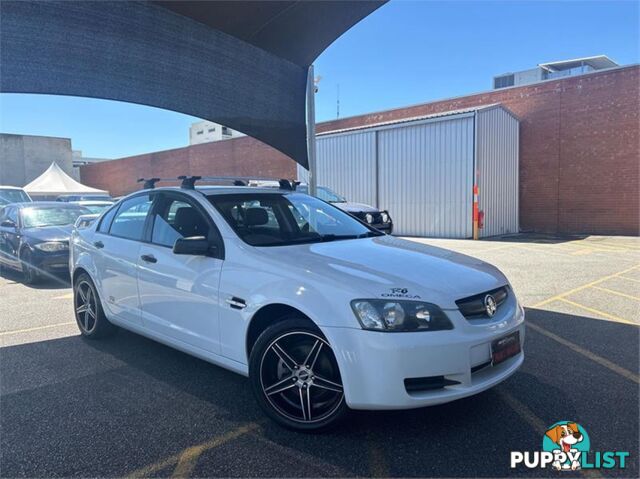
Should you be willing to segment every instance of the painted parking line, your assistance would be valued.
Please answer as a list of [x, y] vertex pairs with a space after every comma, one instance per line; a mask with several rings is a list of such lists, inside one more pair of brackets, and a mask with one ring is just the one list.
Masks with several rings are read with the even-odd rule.
[[73, 293], [68, 293], [66, 294], [54, 297], [52, 298], [57, 300], [60, 299], [73, 299]]
[[[502, 400], [525, 422], [540, 436], [544, 436], [547, 430], [548, 425], [540, 418], [527, 406], [507, 392], [498, 387], [497, 393]], [[589, 478], [602, 477], [597, 471], [592, 470], [580, 469], [579, 473], [583, 476]]]
[[5, 336], [26, 333], [41, 330], [59, 327], [72, 325], [77, 323], [73, 321], [71, 322], [59, 323], [48, 325], [18, 330], [14, 330], [2, 332], [0, 332], [0, 336]]
[[631, 299], [636, 301], [640, 301], [640, 297], [638, 297], [621, 292], [607, 288], [598, 286], [592, 286], [591, 288], [603, 291], [604, 292], [626, 298]]
[[551, 297], [536, 304], [531, 307], [536, 308], [540, 308], [540, 307], [561, 299], [565, 297], [608, 280], [609, 279], [617, 277], [625, 277], [621, 276], [627, 273], [635, 270], [640, 267], [640, 265], [636, 265], [626, 269], [600, 278], [591, 282]]
[[178, 462], [171, 477], [189, 477], [195, 467], [200, 456], [204, 452], [216, 448], [243, 435], [255, 430], [260, 426], [256, 423], [249, 423], [234, 430], [222, 435], [202, 444], [188, 448], [180, 455]]
[[385, 456], [385, 449], [377, 438], [373, 434], [369, 434], [367, 438], [368, 447], [369, 469], [371, 477], [390, 477], [390, 471]]
[[173, 477], [187, 477], [193, 470], [201, 454], [206, 451], [213, 449], [259, 428], [259, 424], [252, 422], [243, 425], [229, 432], [198, 445], [192, 446], [182, 451], [181, 453], [175, 454], [151, 465], [135, 470], [126, 477], [133, 478], [142, 478], [147, 477], [171, 466], [176, 465], [175, 469], [173, 473]]
[[625, 276], [619, 276], [619, 278], [633, 282], [638, 283], [640, 283], [640, 280], [634, 278], [630, 278]]
[[527, 327], [567, 347], [573, 351], [584, 356], [617, 374], [640, 385], [640, 377], [632, 372], [604, 358], [553, 333], [538, 325], [528, 322]]
[[639, 324], [612, 314], [593, 308], [584, 305], [566, 298], [559, 298], [556, 300], [565, 303], [591, 313], [605, 318], [611, 321], [630, 325], [639, 326]]

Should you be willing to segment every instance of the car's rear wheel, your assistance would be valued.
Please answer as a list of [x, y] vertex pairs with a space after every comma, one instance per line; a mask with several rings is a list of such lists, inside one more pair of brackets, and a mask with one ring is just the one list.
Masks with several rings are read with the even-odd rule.
[[25, 284], [32, 284], [36, 283], [39, 279], [38, 273], [36, 269], [33, 265], [32, 253], [28, 248], [24, 248], [20, 254], [20, 258], [23, 275], [23, 280]]
[[333, 426], [341, 420], [348, 410], [345, 400], [342, 382], [337, 362], [331, 347], [320, 331], [309, 320], [297, 319], [288, 319], [270, 326], [259, 337], [251, 352], [250, 361], [250, 379], [256, 399], [267, 415], [283, 426], [300, 431], [316, 431]]
[[74, 283], [74, 310], [77, 323], [81, 333], [85, 337], [89, 339], [98, 339], [114, 333], [116, 329], [107, 319], [104, 313], [99, 296], [91, 279], [86, 273], [81, 273]]

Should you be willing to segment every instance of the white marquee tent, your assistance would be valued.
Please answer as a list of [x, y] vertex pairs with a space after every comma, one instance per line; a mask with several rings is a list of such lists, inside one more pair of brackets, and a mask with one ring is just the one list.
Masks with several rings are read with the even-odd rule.
[[38, 177], [24, 187], [24, 190], [31, 196], [36, 198], [49, 197], [53, 197], [66, 194], [100, 194], [109, 195], [108, 191], [98, 189], [86, 186], [78, 182], [65, 173], [54, 161], [49, 168]]

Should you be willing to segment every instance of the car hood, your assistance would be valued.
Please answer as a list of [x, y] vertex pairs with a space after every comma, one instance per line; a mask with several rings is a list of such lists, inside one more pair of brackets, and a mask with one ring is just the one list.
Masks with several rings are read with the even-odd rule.
[[358, 212], [373, 213], [378, 212], [379, 210], [369, 205], [359, 203], [349, 202], [342, 202], [338, 203], [331, 203], [335, 206], [347, 212], [352, 213]]
[[507, 285], [508, 281], [497, 268], [480, 260], [445, 249], [387, 236], [373, 238], [317, 243], [287, 247], [260, 248], [272, 258], [321, 277], [323, 281], [329, 281], [342, 285], [358, 294], [373, 297], [421, 300], [435, 303], [444, 308], [456, 309], [455, 300]]
[[44, 227], [26, 228], [22, 230], [23, 236], [38, 242], [49, 241], [69, 241], [73, 227], [73, 225], [65, 225], [63, 226], [50, 226]]

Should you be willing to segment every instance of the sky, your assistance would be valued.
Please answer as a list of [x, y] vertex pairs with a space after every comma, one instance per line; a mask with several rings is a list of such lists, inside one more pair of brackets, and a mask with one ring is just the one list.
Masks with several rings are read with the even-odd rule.
[[[315, 62], [316, 75], [321, 77], [316, 98], [316, 117], [318, 122], [337, 118], [338, 87], [340, 103], [340, 117], [350, 116], [489, 90], [494, 75], [532, 68], [539, 63], [604, 54], [622, 65], [640, 63], [640, 3], [635, 0], [613, 1], [418, 1], [392, 0], [347, 32], [327, 49]], [[83, 150], [84, 156], [114, 158], [187, 146], [189, 126], [196, 118], [156, 108], [111, 101], [46, 95], [0, 94], [0, 132], [9, 133], [69, 137], [74, 149]]]

